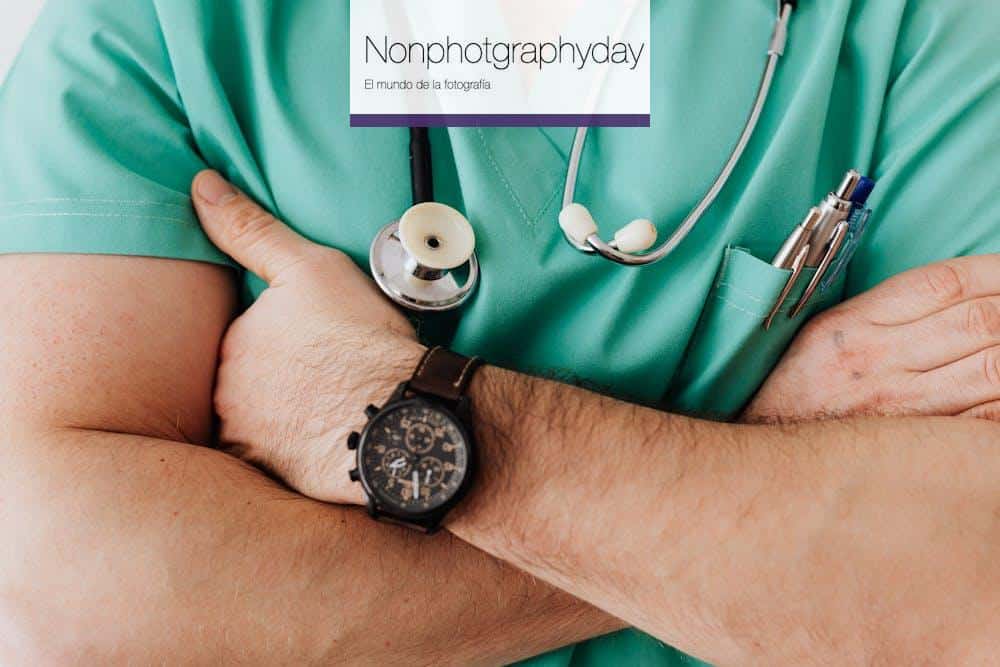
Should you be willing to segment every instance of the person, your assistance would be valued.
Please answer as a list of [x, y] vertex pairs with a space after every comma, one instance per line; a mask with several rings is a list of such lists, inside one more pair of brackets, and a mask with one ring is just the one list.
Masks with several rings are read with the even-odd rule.
[[[983, 3], [871, 3], [807, 9], [795, 18], [820, 37], [809, 52], [788, 53], [789, 79], [778, 84], [765, 140], [751, 148], [730, 191], [675, 260], [637, 271], [587, 261], [564, 247], [552, 219], [568, 135], [559, 130], [453, 130], [434, 134], [441, 195], [479, 221], [484, 282], [447, 342], [489, 360], [470, 386], [484, 466], [476, 487], [446, 522], [447, 534], [428, 538], [374, 522], [347, 506], [360, 500], [347, 478], [344, 436], [412, 370], [424, 349], [415, 332], [357, 268], [374, 231], [406, 207], [403, 131], [359, 131], [346, 127], [346, 100], [328, 80], [345, 73], [339, 41], [316, 33], [331, 26], [346, 32], [346, 3], [200, 4], [89, 1], [51, 4], [0, 95], [0, 123], [3, 274], [0, 522], [7, 548], [0, 553], [0, 651], [20, 662], [165, 661], [502, 663], [535, 656], [536, 664], [679, 663], [689, 660], [652, 637], [713, 662], [974, 661], [994, 654], [996, 637], [996, 423], [966, 416], [996, 416], [996, 257], [965, 258], [903, 272], [947, 257], [996, 251], [996, 178], [990, 162], [1000, 103]], [[654, 14], [656, 35], [677, 46], [687, 34], [712, 34], [726, 57], [681, 70], [658, 48], [653, 129], [601, 133], [601, 168], [583, 179], [600, 216], [622, 210], [681, 211], [729, 139], [681, 130], [692, 122], [727, 128], [737, 113], [738, 87], [711, 86], [712, 107], [695, 103], [696, 82], [728, 81], [754, 50], [743, 28], [768, 21], [763, 6], [703, 13], [691, 2]], [[879, 176], [878, 219], [843, 281], [807, 314], [844, 302], [812, 320], [792, 344], [801, 318], [760, 334], [759, 299], [776, 274], [758, 258], [773, 250], [846, 160]], [[790, 425], [736, 425], [679, 416], [687, 408], [731, 417], [761, 386], [746, 421], [825, 419]], [[299, 491], [295, 494], [211, 444], [213, 404], [222, 420], [221, 441]], [[237, 295], [225, 252], [250, 270], [237, 286], [253, 305], [229, 326]], [[714, 350], [746, 371], [737, 379], [703, 363], [699, 350]], [[545, 375], [589, 384], [618, 399], [537, 377]], [[664, 164], [667, 145], [685, 162]]]

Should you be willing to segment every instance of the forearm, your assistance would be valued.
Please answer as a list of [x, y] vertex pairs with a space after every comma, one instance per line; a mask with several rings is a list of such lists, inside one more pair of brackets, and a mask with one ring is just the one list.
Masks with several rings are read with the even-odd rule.
[[53, 431], [5, 436], [0, 457], [0, 573], [0, 638], [0, 652], [21, 660], [25, 650], [45, 650], [34, 662], [224, 662], [237, 659], [257, 663], [493, 664], [510, 661], [614, 629], [618, 622], [444, 534], [428, 541], [397, 528], [375, 525], [363, 513], [315, 503], [280, 488], [251, 468], [215, 450], [147, 438], [83, 431]]
[[[869, 660], [873, 651], [930, 650], [928, 639], [955, 640], [975, 652], [977, 638], [997, 636], [995, 607], [1000, 574], [992, 559], [997, 547], [996, 509], [1000, 504], [996, 425], [974, 420], [895, 420], [819, 423], [792, 427], [736, 426], [697, 421], [632, 406], [571, 387], [487, 367], [472, 385], [484, 474], [472, 496], [448, 525], [461, 538], [697, 656], [723, 663], [823, 661], [823, 654]], [[967, 614], [949, 613], [955, 599], [969, 600]]]

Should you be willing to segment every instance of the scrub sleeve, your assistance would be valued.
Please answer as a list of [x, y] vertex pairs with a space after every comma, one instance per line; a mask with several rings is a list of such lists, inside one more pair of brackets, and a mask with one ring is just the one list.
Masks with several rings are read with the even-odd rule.
[[98, 2], [91, 0], [56, 0], [48, 3], [0, 92], [0, 253], [94, 253], [175, 258], [225, 264], [230, 261], [206, 239], [191, 207], [188, 191], [193, 176], [205, 167], [193, 143], [152, 3], [141, 0]]

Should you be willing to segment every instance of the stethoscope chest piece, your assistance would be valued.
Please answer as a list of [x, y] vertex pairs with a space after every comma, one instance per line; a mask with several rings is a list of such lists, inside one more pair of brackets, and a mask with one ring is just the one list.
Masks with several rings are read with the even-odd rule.
[[[475, 237], [471, 224], [460, 212], [446, 205], [434, 202], [426, 202], [412, 206], [398, 221], [394, 221], [382, 228], [373, 241], [370, 251], [370, 263], [373, 276], [380, 288], [392, 301], [407, 309], [420, 312], [448, 311], [460, 307], [472, 294], [478, 282], [479, 268], [475, 252]], [[459, 277], [462, 272], [468, 273], [463, 280]]]

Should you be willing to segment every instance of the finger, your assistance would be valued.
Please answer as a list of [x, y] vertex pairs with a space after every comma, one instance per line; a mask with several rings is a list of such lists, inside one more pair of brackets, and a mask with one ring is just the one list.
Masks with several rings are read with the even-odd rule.
[[1000, 255], [993, 254], [955, 258], [907, 271], [891, 278], [851, 300], [851, 308], [865, 313], [868, 319], [879, 324], [892, 325], [904, 324], [929, 315], [966, 300], [1000, 294]]
[[952, 415], [961, 414], [975, 407], [1000, 400], [1000, 346], [993, 346], [935, 370], [918, 376], [912, 387], [923, 398], [926, 408], [920, 412], [941, 415]]
[[243, 266], [270, 284], [287, 268], [299, 262], [312, 247], [312, 243], [289, 228], [229, 183], [215, 171], [208, 170], [197, 174], [192, 186], [193, 201], [203, 228], [213, 243]]
[[891, 330], [890, 346], [901, 354], [900, 360], [908, 370], [929, 371], [954, 362], [1000, 343], [1000, 297], [994, 296], [974, 299], [952, 306], [931, 315]]

